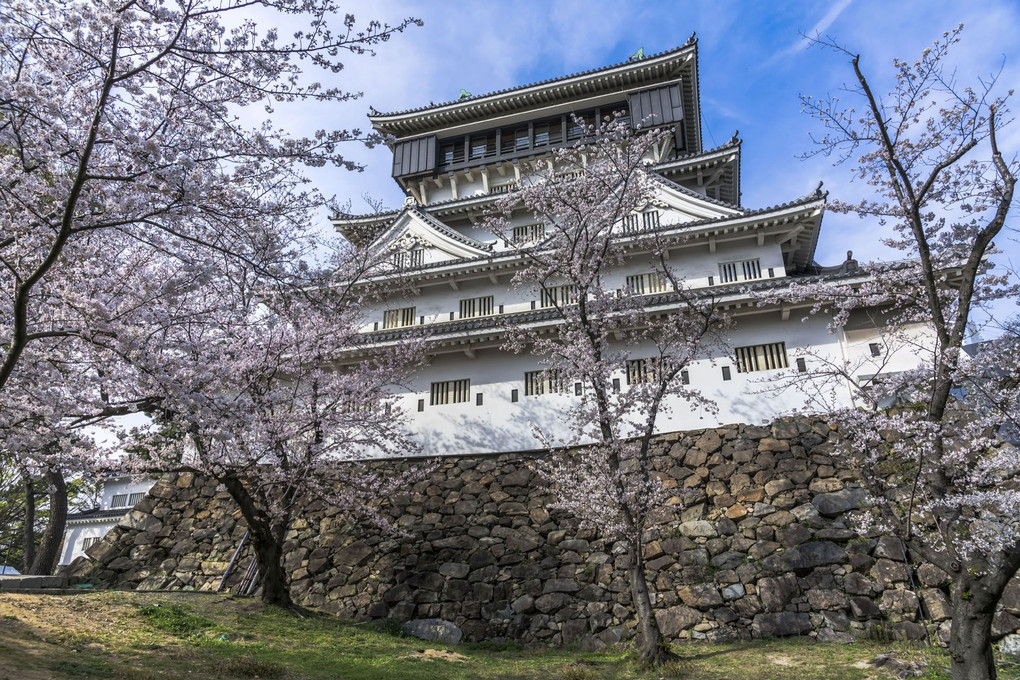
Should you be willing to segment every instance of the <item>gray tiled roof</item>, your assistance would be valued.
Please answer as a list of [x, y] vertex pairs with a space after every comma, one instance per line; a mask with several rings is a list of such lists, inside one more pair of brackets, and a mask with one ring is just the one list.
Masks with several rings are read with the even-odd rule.
[[[373, 109], [370, 117], [388, 117], [406, 115], [473, 101], [489, 97], [502, 95], [521, 90], [594, 74], [611, 70], [636, 63], [628, 60], [614, 64], [534, 82], [455, 100], [451, 100], [437, 104], [433, 103], [427, 105], [396, 112], [380, 112]], [[645, 61], [683, 52], [696, 43], [694, 36], [679, 47], [646, 56], [638, 61]]]
[[[460, 320], [441, 322], [365, 333], [361, 336], [366, 344], [391, 341], [410, 336], [462, 333], [468, 331], [488, 329], [499, 330], [514, 325], [534, 323], [544, 321], [554, 321], [559, 317], [555, 308], [549, 308]], [[690, 292], [702, 299], [730, 292], [761, 291], [780, 288], [793, 282], [806, 283], [821, 281], [834, 281], [859, 277], [866, 274], [865, 270], [844, 271], [839, 267], [824, 268], [820, 273], [796, 275], [750, 282], [738, 287], [731, 284], [694, 289]], [[683, 301], [675, 292], [643, 296], [647, 306], [666, 305]], [[907, 266], [911, 261], [888, 263], [892, 267]]]

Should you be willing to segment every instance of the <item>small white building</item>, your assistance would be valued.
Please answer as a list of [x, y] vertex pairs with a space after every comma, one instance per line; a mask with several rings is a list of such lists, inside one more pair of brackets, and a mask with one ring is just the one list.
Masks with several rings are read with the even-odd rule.
[[152, 478], [127, 475], [115, 475], [104, 479], [102, 493], [99, 507], [95, 509], [68, 515], [59, 562], [60, 566], [66, 565], [84, 554], [84, 550], [101, 539], [125, 515], [142, 500], [156, 481]]
[[[569, 437], [561, 414], [581, 385], [551, 390], [542, 385], [537, 357], [502, 351], [505, 322], [539, 326], [557, 323], [545, 291], [515, 291], [508, 282], [524, 261], [518, 242], [540, 242], [547, 228], [522, 212], [507, 239], [482, 229], [483, 215], [530, 173], [553, 162], [550, 150], [577, 142], [583, 126], [616, 114], [633, 123], [651, 119], [671, 132], [649, 160], [659, 183], [655, 200], [619, 225], [619, 239], [635, 244], [605, 285], [646, 294], [648, 309], [668, 311], [675, 302], [654, 284], [647, 250], [639, 245], [651, 231], [671, 243], [670, 262], [689, 286], [705, 288], [735, 320], [728, 351], [696, 361], [684, 376], [720, 406], [715, 416], [678, 404], [657, 422], [662, 432], [768, 420], [798, 408], [810, 408], [811, 385], [764, 396], [762, 382], [792, 370], [810, 375], [822, 356], [861, 364], [860, 375], [867, 375], [871, 359], [886, 372], [913, 366], [917, 358], [907, 352], [890, 358], [865, 314], [839, 333], [830, 334], [824, 315], [803, 320], [810, 305], [760, 307], [751, 291], [816, 280], [849, 284], [866, 277], [852, 261], [825, 269], [813, 261], [826, 201], [821, 191], [763, 208], [748, 209], [740, 203], [740, 141], [735, 137], [715, 150], [702, 148], [696, 40], [678, 48], [648, 57], [543, 82], [396, 113], [372, 113], [372, 127], [393, 139], [393, 177], [408, 196], [402, 209], [379, 214], [335, 216], [334, 225], [347, 238], [392, 255], [401, 272], [372, 279], [385, 288], [389, 277], [409, 283], [412, 294], [389, 296], [370, 310], [365, 335], [376, 346], [399, 342], [409, 333], [428, 332], [430, 362], [398, 397], [424, 455], [470, 454], [534, 450], [533, 423], [553, 437]], [[850, 403], [850, 389], [836, 395], [836, 407]], [[620, 366], [621, 389], [626, 389], [629, 372]]]

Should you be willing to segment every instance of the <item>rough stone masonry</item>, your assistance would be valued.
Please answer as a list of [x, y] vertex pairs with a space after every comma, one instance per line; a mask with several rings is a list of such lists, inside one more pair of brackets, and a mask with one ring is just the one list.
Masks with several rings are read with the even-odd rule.
[[[649, 532], [645, 546], [658, 621], [666, 638], [723, 640], [806, 634], [822, 640], [845, 641], [860, 637], [921, 639], [927, 623], [948, 640], [950, 577], [930, 564], [911, 565], [901, 543], [892, 538], [866, 539], [850, 528], [843, 515], [862, 500], [853, 475], [833, 454], [837, 434], [822, 420], [802, 418], [777, 421], [769, 427], [738, 425], [660, 436], [656, 442], [655, 468], [667, 484], [693, 491], [659, 530]], [[286, 565], [295, 602], [353, 619], [439, 619], [457, 624], [466, 640], [517, 640], [525, 643], [578, 644], [587, 651], [625, 641], [634, 631], [623, 551], [563, 513], [546, 510], [550, 496], [529, 467], [528, 455], [441, 458], [429, 477], [383, 503], [382, 510], [403, 535], [346, 523], [337, 509], [308, 502], [286, 538]], [[214, 482], [183, 474], [162, 479], [129, 515], [70, 570], [107, 586], [145, 589], [215, 589], [246, 529], [235, 504]], [[1020, 582], [1013, 580], [994, 622], [997, 636], [1020, 629]], [[237, 583], [252, 557], [244, 552], [227, 584]], [[397, 469], [420, 462], [403, 460], [378, 463]]]

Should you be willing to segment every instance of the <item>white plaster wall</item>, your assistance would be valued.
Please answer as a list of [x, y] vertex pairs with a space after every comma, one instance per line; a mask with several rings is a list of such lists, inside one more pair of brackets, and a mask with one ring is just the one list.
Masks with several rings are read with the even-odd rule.
[[[510, 286], [510, 275], [504, 274], [494, 285], [484, 272], [472, 279], [458, 278], [458, 289], [453, 289], [449, 283], [421, 286], [419, 295], [410, 294], [370, 304], [366, 307], [364, 331], [382, 328], [384, 310], [414, 306], [415, 310], [415, 325], [419, 324], [423, 315], [425, 323], [450, 321], [450, 313], [454, 312], [454, 319], [459, 319], [459, 304], [462, 299], [493, 295], [495, 311], [503, 304], [505, 313], [531, 310], [531, 302], [540, 300], [538, 289], [517, 289]], [[721, 294], [727, 288], [739, 288], [744, 282], [720, 285], [719, 263], [755, 258], [759, 258], [763, 277], [768, 279], [771, 267], [775, 278], [785, 277], [786, 273], [780, 247], [770, 240], [760, 247], [751, 238], [743, 241], [719, 244], [715, 253], [710, 253], [706, 245], [673, 250], [669, 264], [690, 287], [705, 287], [711, 275]], [[655, 271], [659, 268], [648, 255], [636, 255], [609, 272], [605, 278], [605, 286], [611, 290], [625, 287], [627, 276]]]
[[[103, 487], [103, 491], [100, 503], [100, 509], [104, 510], [113, 509], [112, 502], [113, 495], [140, 493], [145, 493], [153, 486], [155, 480], [148, 477], [136, 477], [128, 476], [124, 477], [113, 478], [104, 481]], [[125, 513], [129, 511], [131, 507], [124, 507]]]
[[84, 524], [73, 524], [68, 526], [65, 532], [59, 563], [60, 566], [68, 564], [78, 557], [84, 555], [83, 546], [83, 539], [92, 537], [101, 538], [118, 523], [119, 518], [112, 518], [99, 522]]
[[[435, 356], [430, 366], [418, 373], [410, 385], [411, 392], [401, 395], [401, 402], [408, 417], [408, 430], [419, 443], [423, 455], [461, 454], [538, 449], [542, 447], [532, 433], [536, 426], [553, 438], [566, 441], [571, 435], [562, 415], [576, 397], [569, 395], [524, 396], [524, 372], [542, 369], [538, 358], [527, 355], [514, 355], [493, 349], [478, 351], [474, 360], [459, 354]], [[786, 386], [785, 381], [796, 369], [796, 360], [807, 347], [839, 355], [838, 339], [828, 333], [824, 318], [802, 323], [796, 319], [781, 321], [778, 312], [740, 320], [730, 337], [733, 346], [785, 341], [791, 370], [739, 374], [728, 351], [696, 361], [689, 369], [691, 382], [719, 405], [717, 416], [692, 407], [678, 398], [667, 404], [671, 411], [657, 423], [660, 432], [709, 427], [724, 423], [759, 422], [799, 409], [811, 410], [810, 391]], [[471, 396], [468, 402], [438, 406], [429, 405], [431, 382], [468, 378], [471, 382]], [[723, 381], [721, 367], [730, 366], [731, 380]], [[630, 353], [633, 358], [652, 355], [637, 348]], [[512, 389], [519, 390], [519, 402], [511, 402]], [[621, 386], [626, 389], [625, 373], [620, 369]], [[424, 412], [417, 412], [418, 400], [424, 400]], [[481, 392], [483, 405], [476, 405], [476, 397]]]

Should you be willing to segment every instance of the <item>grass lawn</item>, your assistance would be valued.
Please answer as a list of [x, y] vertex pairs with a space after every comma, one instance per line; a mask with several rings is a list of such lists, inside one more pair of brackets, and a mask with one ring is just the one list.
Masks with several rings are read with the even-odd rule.
[[[31, 680], [75, 678], [154, 679], [158, 678], [365, 679], [425, 680], [438, 679], [648, 680], [662, 678], [785, 680], [892, 678], [894, 673], [867, 665], [878, 654], [894, 651], [898, 659], [924, 659], [925, 651], [891, 644], [864, 643], [845, 645], [816, 643], [804, 638], [747, 643], [679, 645], [675, 649], [682, 659], [665, 669], [645, 670], [632, 661], [627, 650], [596, 654], [558, 649], [523, 649], [512, 645], [470, 644], [448, 647], [404, 637], [367, 625], [355, 625], [326, 616], [300, 617], [260, 605], [257, 601], [214, 594], [101, 592], [66, 595], [0, 594], [0, 680]], [[1000, 678], [1020, 679], [1016, 666], [1004, 666]], [[935, 653], [932, 667], [945, 665], [945, 656]], [[925, 678], [946, 677], [931, 670]]]

